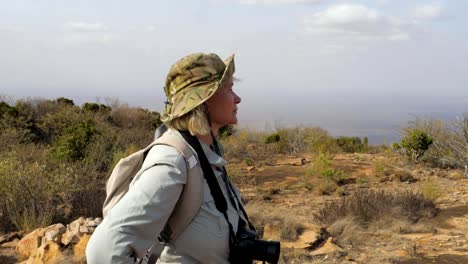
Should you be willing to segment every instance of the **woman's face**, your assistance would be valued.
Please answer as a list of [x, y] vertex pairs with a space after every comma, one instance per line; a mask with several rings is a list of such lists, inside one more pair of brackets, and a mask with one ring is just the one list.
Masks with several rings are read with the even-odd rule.
[[233, 78], [230, 78], [223, 87], [222, 87], [211, 97], [206, 102], [206, 104], [212, 127], [216, 126], [219, 128], [223, 126], [233, 124], [237, 124], [237, 104], [241, 103], [241, 99], [233, 90]]

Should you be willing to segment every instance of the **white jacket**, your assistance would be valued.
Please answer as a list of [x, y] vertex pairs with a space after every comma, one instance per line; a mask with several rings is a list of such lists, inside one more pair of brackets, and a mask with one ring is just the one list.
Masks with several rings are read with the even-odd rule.
[[[143, 173], [133, 184], [126, 195], [119, 201], [93, 233], [86, 250], [87, 262], [91, 264], [98, 263], [134, 263], [134, 256], [140, 257], [144, 256], [149, 247], [154, 243], [156, 247], [162, 247], [157, 238], [164, 226], [178, 199], [186, 181], [186, 164], [181, 154], [174, 148], [164, 145], [157, 145], [150, 150], [144, 162], [155, 165]], [[214, 263], [219, 264], [228, 263], [229, 247], [229, 227], [222, 213], [217, 210], [207, 182], [203, 181], [204, 201], [199, 211], [190, 224], [178, 238], [165, 246], [157, 263], [179, 263], [183, 264], [200, 263]], [[226, 165], [226, 161], [209, 148], [206, 144], [200, 142], [217, 178], [228, 205], [228, 218], [236, 232], [240, 213], [231, 203], [227, 195], [226, 185], [223, 180], [225, 176], [216, 169]], [[236, 195], [240, 198], [239, 192], [235, 189]]]

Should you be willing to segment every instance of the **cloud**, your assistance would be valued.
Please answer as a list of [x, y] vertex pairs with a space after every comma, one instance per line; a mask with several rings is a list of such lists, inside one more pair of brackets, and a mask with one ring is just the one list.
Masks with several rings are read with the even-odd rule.
[[69, 45], [90, 44], [95, 44], [106, 45], [111, 43], [119, 39], [119, 36], [115, 34], [107, 34], [109, 33], [93, 35], [95, 34], [72, 33], [74, 34], [67, 34], [63, 36], [63, 43]]
[[371, 39], [402, 40], [410, 39], [410, 34], [408, 28], [410, 24], [404, 20], [396, 17], [385, 15], [376, 10], [363, 5], [353, 4], [340, 4], [331, 6], [325, 10], [316, 13], [309, 16], [304, 17], [305, 30], [309, 33], [348, 38], [355, 39], [362, 39], [366, 40]]
[[421, 21], [422, 20], [426, 21], [431, 20], [435, 20], [439, 19], [443, 17], [443, 6], [439, 3], [434, 3], [430, 4], [417, 6], [411, 10], [410, 15], [413, 19]]
[[66, 30], [78, 32], [100, 32], [107, 31], [108, 27], [98, 22], [94, 23], [90, 23], [81, 21], [77, 21], [75, 22], [69, 22], [64, 25], [64, 27]]
[[313, 3], [313, 4], [321, 2], [323, 0], [242, 0], [238, 1], [242, 4], [249, 5], [272, 5], [291, 4], [304, 4]]
[[63, 27], [65, 30], [62, 38], [62, 42], [67, 45], [95, 44], [106, 45], [120, 38], [119, 35], [110, 31], [109, 27], [99, 22], [94, 22], [74, 21], [64, 23]]

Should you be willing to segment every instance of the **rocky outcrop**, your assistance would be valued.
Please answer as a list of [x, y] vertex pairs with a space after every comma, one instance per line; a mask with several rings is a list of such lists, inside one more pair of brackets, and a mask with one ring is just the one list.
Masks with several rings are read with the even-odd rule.
[[91, 235], [102, 220], [101, 218], [84, 218], [82, 217], [65, 226], [62, 224], [55, 224], [45, 228], [39, 228], [28, 234], [19, 241], [16, 247], [16, 251], [21, 259], [27, 259], [24, 264], [55, 263], [63, 262], [63, 258], [72, 258], [77, 262], [85, 262], [85, 249], [88, 241]]

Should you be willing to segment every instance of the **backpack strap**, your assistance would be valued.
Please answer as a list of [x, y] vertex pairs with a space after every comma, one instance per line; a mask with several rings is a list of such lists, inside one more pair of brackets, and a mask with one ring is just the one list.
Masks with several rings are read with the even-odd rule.
[[155, 145], [166, 145], [174, 147], [177, 150], [184, 156], [187, 167], [187, 180], [180, 197], [162, 232], [159, 237], [160, 242], [166, 243], [175, 239], [184, 231], [198, 212], [203, 202], [203, 173], [196, 154], [192, 148], [179, 133], [171, 130], [169, 130], [156, 140], [154, 141]]

